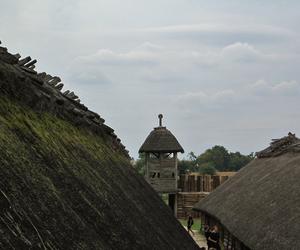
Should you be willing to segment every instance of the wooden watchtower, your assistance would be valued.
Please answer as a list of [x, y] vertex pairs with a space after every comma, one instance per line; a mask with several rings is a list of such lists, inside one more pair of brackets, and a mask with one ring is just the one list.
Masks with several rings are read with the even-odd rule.
[[169, 205], [176, 215], [176, 195], [178, 191], [177, 182], [178, 182], [177, 163], [177, 153], [179, 152], [183, 153], [184, 151], [174, 135], [165, 127], [162, 126], [162, 121], [163, 115], [161, 114], [157, 117], [159, 117], [159, 126], [155, 128], [148, 136], [143, 144], [139, 149], [139, 153], [145, 153], [145, 167], [146, 165], [145, 177], [148, 182], [159, 194], [168, 194], [169, 198]]

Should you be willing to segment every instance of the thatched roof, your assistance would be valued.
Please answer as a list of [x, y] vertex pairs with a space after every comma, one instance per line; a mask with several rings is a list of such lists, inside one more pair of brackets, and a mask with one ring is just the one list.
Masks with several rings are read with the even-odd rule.
[[[195, 210], [204, 212], [214, 217], [232, 233], [237, 238], [250, 248], [255, 250], [298, 249], [300, 248], [300, 158], [300, 152], [295, 149], [299, 140], [295, 140], [289, 145], [290, 151], [286, 150], [282, 151], [279, 147], [272, 152], [277, 155], [281, 151], [282, 153], [275, 157], [270, 154], [254, 160], [205, 198], [195, 205]], [[282, 142], [288, 138], [284, 137], [281, 141], [283, 145], [287, 145]], [[271, 152], [269, 148], [265, 152]]]
[[140, 153], [145, 152], [179, 152], [184, 153], [184, 150], [177, 140], [175, 136], [165, 127], [160, 126], [155, 128], [154, 129], [148, 136], [143, 144], [139, 150]]
[[279, 139], [273, 139], [269, 147], [261, 151], [256, 153], [256, 156], [259, 158], [272, 157], [280, 155], [286, 152], [300, 152], [300, 139], [295, 136], [296, 135], [289, 132], [288, 134], [289, 135]]
[[33, 70], [33, 61], [23, 66], [25, 61], [30, 61], [29, 57], [19, 60], [19, 56], [8, 53], [6, 48], [0, 47], [0, 245], [0, 249], [42, 249], [46, 250], [71, 249], [89, 250], [94, 249], [134, 250], [171, 249], [200, 249], [153, 189], [139, 173], [131, 166], [125, 150], [111, 128], [105, 125], [103, 119], [79, 102], [74, 93], [60, 93], [61, 84], [55, 85], [58, 79], [44, 73], [39, 74]]

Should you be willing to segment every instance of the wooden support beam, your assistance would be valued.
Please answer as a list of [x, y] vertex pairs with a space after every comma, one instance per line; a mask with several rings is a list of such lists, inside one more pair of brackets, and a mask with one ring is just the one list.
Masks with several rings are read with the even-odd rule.
[[63, 95], [67, 95], [71, 92], [68, 90], [67, 90], [63, 93]]
[[47, 73], [43, 72], [42, 73], [38, 73], [37, 76], [42, 80], [44, 80], [45, 76], [46, 78]]
[[36, 74], [38, 73], [32, 69], [22, 66], [21, 65], [21, 69], [27, 72], [27, 73]]
[[23, 66], [27, 63], [31, 61], [31, 57], [29, 56], [28, 56], [24, 58], [20, 60], [19, 59], [18, 65]]
[[33, 65], [38, 61], [36, 59], [33, 60], [24, 65], [26, 67], [31, 68], [29, 67]]
[[50, 76], [52, 75], [47, 74], [44, 78], [43, 80], [46, 82], [47, 82], [54, 77]]
[[73, 90], [72, 92], [67, 95], [68, 98], [73, 99], [73, 100], [78, 99], [78, 96], [74, 94]]
[[55, 76], [53, 78], [48, 81], [48, 85], [49, 84], [53, 86], [54, 86], [58, 83], [62, 81], [61, 80], [59, 77]]
[[21, 55], [18, 53], [14, 55], [18, 60], [21, 58]]
[[64, 84], [63, 83], [59, 83], [59, 84], [55, 86], [55, 88], [61, 91], [63, 88]]

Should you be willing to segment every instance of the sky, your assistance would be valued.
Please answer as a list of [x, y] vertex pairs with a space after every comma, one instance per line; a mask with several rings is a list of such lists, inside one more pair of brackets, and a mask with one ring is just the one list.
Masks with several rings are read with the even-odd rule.
[[138, 157], [138, 149], [152, 129], [158, 125], [158, 113], [164, 114], [163, 123], [177, 138], [187, 153], [192, 151], [198, 154], [215, 145], [223, 145], [230, 151], [238, 151], [247, 154], [261, 150], [268, 146], [271, 139], [285, 136], [290, 131], [299, 135], [300, 129], [300, 77], [299, 73], [300, 57], [300, 1], [266, 0], [146, 0], [30, 0], [0, 0], [0, 39], [11, 53], [19, 53], [24, 57], [28, 55], [38, 60], [37, 71], [59, 76], [65, 84], [64, 90], [73, 90], [85, 105], [105, 119], [107, 125], [111, 126], [134, 158]]

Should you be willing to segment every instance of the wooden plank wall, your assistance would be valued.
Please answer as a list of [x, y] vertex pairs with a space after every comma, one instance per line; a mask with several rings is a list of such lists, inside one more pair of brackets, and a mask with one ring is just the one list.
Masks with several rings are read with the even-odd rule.
[[198, 218], [200, 215], [200, 213], [192, 210], [192, 209], [195, 204], [206, 196], [208, 195], [208, 193], [200, 192], [181, 192], [177, 193], [177, 218], [187, 218], [189, 214], [193, 214], [191, 215], [195, 218]]
[[210, 192], [212, 191], [227, 180], [230, 176], [222, 175], [204, 175], [196, 174], [198, 175], [192, 174], [181, 174], [179, 177], [178, 183], [178, 187], [181, 192]]
[[177, 195], [177, 218], [185, 218], [191, 213], [193, 217], [198, 218], [200, 213], [192, 211], [192, 207], [199, 201], [220, 185], [226, 181], [229, 177], [233, 175], [233, 173], [226, 175], [227, 171], [226, 173], [221, 173], [217, 175], [212, 175], [190, 174], [180, 174], [178, 182], [178, 189], [181, 191]]

